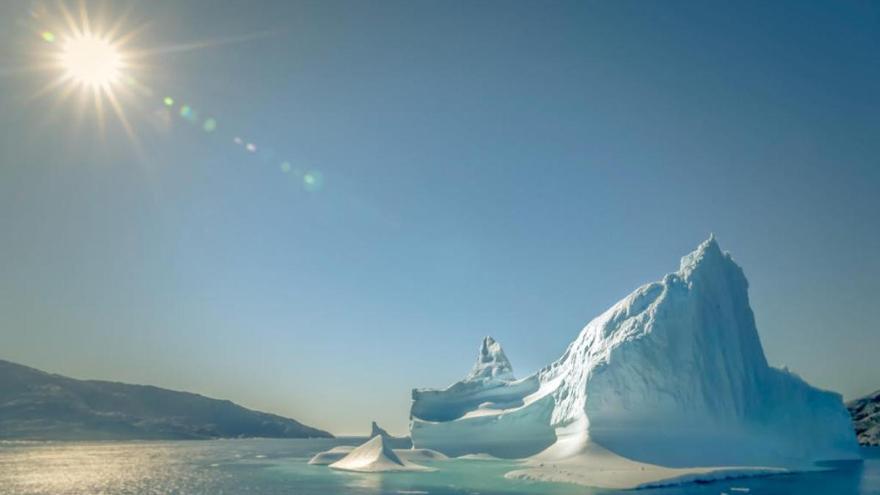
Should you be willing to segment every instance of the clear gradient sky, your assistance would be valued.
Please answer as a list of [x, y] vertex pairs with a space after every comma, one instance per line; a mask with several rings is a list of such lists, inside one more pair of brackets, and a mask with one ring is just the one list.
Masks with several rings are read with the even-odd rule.
[[[880, 283], [880, 9], [874, 1], [367, 2], [226, 1], [135, 2], [125, 26], [146, 25], [130, 45], [145, 49], [258, 34], [253, 40], [147, 55], [137, 76], [153, 95], [130, 95], [122, 102], [142, 149], [141, 156], [107, 107], [103, 131], [91, 104], [76, 121], [76, 96], [61, 102], [56, 91], [33, 97], [50, 74], [18, 70], [35, 51], [54, 49], [35, 37], [28, 2], [2, 2], [0, 9], [0, 357], [65, 375], [151, 384], [201, 393], [284, 415], [339, 433], [364, 433], [374, 419], [395, 433], [405, 432], [411, 387], [443, 386], [465, 375], [483, 335], [500, 340], [520, 377], [557, 358], [586, 322], [638, 286], [677, 269], [678, 260], [712, 232], [747, 272], [760, 335], [770, 361], [849, 398], [880, 388], [878, 297]], [[176, 115], [183, 101], [219, 122], [209, 134]], [[255, 142], [258, 152], [249, 153], [231, 141], [236, 135]], [[301, 179], [308, 171], [324, 181], [307, 191]], [[176, 98], [171, 114], [161, 103], [165, 95]]]

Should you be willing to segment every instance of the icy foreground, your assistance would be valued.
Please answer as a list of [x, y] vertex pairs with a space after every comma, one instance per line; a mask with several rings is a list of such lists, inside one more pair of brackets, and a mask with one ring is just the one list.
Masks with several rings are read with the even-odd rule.
[[[858, 449], [848, 413], [839, 395], [814, 388], [792, 373], [767, 366], [748, 299], [748, 283], [740, 267], [711, 238], [681, 260], [679, 271], [641, 287], [588, 324], [560, 359], [531, 376], [516, 380], [500, 345], [489, 337], [483, 342], [475, 369], [463, 380], [443, 390], [414, 390], [411, 414], [411, 437], [415, 446], [435, 449], [452, 456], [481, 453], [510, 458], [530, 458], [526, 468], [510, 475], [536, 479], [552, 479], [604, 486], [636, 486], [671, 477], [686, 479], [719, 467], [738, 473], [780, 468], [807, 468], [817, 461], [859, 459]], [[610, 471], [653, 471], [653, 476], [607, 479]], [[598, 476], [580, 478], [591, 464]]]

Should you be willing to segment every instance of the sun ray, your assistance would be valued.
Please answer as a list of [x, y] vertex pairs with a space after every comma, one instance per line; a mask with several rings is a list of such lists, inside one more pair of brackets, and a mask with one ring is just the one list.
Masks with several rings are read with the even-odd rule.
[[263, 31], [243, 35], [192, 42], [148, 49], [131, 52], [139, 56], [176, 53], [216, 47], [225, 45], [242, 43], [278, 35], [281, 31], [273, 30]]
[[106, 34], [107, 38], [112, 40], [116, 40], [120, 31], [121, 31], [125, 24], [128, 20], [134, 5], [133, 3], [128, 5], [124, 11], [120, 15], [110, 28], [107, 30]]
[[92, 98], [95, 106], [98, 123], [99, 132], [103, 136], [105, 132], [105, 118], [103, 109], [103, 105], [104, 99], [98, 91], [94, 90], [90, 93], [92, 93]]
[[88, 35], [92, 34], [89, 17], [84, 0], [79, 0], [79, 7], [80, 21], [84, 35]]
[[70, 36], [76, 37], [81, 36], [84, 34], [81, 30], [79, 25], [73, 17], [73, 16], [67, 7], [64, 3], [59, 3], [59, 8], [64, 19], [67, 25], [67, 29], [69, 30]]
[[126, 116], [122, 107], [119, 103], [112, 89], [107, 92], [108, 99], [117, 117], [121, 123], [134, 149], [135, 154], [140, 162], [142, 163], [146, 161], [146, 156], [144, 152], [139, 139], [133, 129]]
[[[134, 38], [139, 35], [149, 27], [149, 23], [144, 23], [134, 28], [133, 28], [124, 34], [114, 39], [108, 36], [106, 38], [112, 40], [113, 44], [119, 47], [123, 47], [127, 44]], [[133, 55], [140, 53], [141, 52], [132, 52], [128, 52]]]
[[50, 69], [54, 68], [54, 65], [46, 63], [38, 65], [36, 64], [20, 67], [9, 68], [5, 67], [0, 68], [0, 77], [16, 77], [27, 74], [45, 72]]
[[26, 99], [26, 103], [27, 102], [33, 101], [55, 90], [71, 80], [67, 76], [62, 74], [56, 78], [50, 81]]
[[112, 89], [108, 89], [106, 92], [107, 99], [121, 123], [127, 135], [136, 145], [138, 142], [137, 138], [123, 110], [116, 97], [115, 93]]
[[86, 94], [79, 92], [76, 101], [74, 113], [74, 128], [75, 132], [79, 132], [81, 128], [85, 118], [88, 101]]

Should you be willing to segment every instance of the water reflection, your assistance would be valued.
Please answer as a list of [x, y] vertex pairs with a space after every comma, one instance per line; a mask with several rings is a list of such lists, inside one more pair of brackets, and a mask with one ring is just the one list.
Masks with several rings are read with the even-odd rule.
[[[430, 473], [407, 473], [363, 474], [338, 472], [323, 466], [310, 466], [305, 463], [311, 455], [339, 444], [351, 444], [351, 439], [323, 440], [250, 440], [170, 442], [88, 443], [22, 443], [0, 442], [0, 492], [4, 495], [71, 495], [75, 494], [138, 495], [168, 494], [207, 495], [249, 493], [259, 495], [377, 494], [428, 493], [432, 495], [493, 494], [531, 494], [578, 495], [613, 493], [568, 485], [517, 482], [504, 479], [503, 474], [515, 466], [506, 461], [471, 461], [455, 460], [436, 463], [438, 471]], [[866, 462], [826, 472], [737, 480], [639, 491], [647, 495], [710, 495], [741, 493], [747, 489], [750, 494], [853, 495], [880, 495], [880, 449], [865, 450]]]
[[181, 457], [181, 449], [173, 445], [151, 443], [135, 444], [70, 444], [58, 443], [27, 449], [17, 449], [13, 455], [5, 448], [0, 455], [0, 486], [4, 487], [4, 493], [25, 494], [137, 493], [156, 492], [166, 493], [185, 492], [202, 485], [215, 484], [223, 474], [215, 470], [193, 469], [192, 456]]

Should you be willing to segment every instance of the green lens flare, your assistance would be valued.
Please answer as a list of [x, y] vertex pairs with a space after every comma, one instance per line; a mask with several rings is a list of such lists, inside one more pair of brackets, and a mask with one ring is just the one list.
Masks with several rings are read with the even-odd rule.
[[315, 171], [310, 171], [305, 173], [302, 180], [304, 189], [309, 192], [317, 192], [322, 188], [323, 184], [323, 176], [319, 172]]

